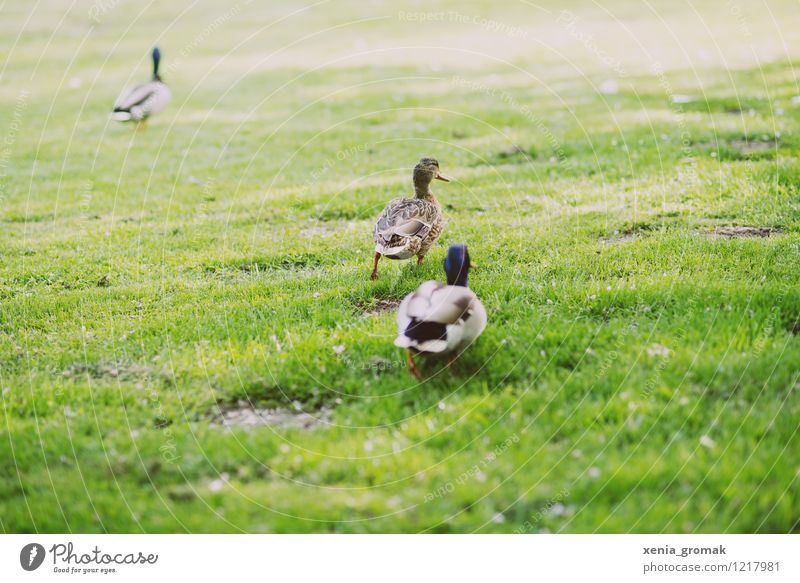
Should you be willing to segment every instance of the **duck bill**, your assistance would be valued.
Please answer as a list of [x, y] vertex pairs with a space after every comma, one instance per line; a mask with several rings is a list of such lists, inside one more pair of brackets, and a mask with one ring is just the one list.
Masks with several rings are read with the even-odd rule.
[[450, 179], [440, 173], [437, 173], [435, 177], [435, 179], [440, 180], [446, 182], [450, 182]]

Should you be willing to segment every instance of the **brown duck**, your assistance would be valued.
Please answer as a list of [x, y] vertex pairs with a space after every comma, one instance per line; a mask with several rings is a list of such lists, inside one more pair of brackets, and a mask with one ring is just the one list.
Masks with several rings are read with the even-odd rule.
[[371, 276], [373, 280], [378, 279], [378, 262], [382, 256], [395, 260], [408, 259], [416, 255], [418, 264], [422, 263], [426, 254], [439, 238], [444, 225], [441, 207], [430, 189], [431, 182], [436, 179], [447, 182], [451, 181], [440, 173], [438, 160], [424, 156], [414, 168], [413, 175], [415, 194], [414, 198], [398, 198], [390, 202], [378, 217], [374, 230], [375, 252], [373, 270]]

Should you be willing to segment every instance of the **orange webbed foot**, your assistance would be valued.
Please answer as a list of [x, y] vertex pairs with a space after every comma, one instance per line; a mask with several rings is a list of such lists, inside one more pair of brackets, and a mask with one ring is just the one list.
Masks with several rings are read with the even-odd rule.
[[413, 353], [409, 350], [407, 354], [407, 359], [408, 367], [410, 372], [418, 381], [422, 381], [423, 377], [416, 365], [413, 358]]

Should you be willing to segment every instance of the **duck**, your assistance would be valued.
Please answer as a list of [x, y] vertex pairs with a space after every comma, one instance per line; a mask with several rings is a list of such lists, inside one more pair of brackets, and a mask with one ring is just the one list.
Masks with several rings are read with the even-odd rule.
[[450, 245], [444, 261], [444, 267], [447, 279], [446, 285], [437, 281], [426, 281], [404, 298], [398, 308], [397, 320], [398, 332], [394, 344], [399, 347], [407, 349], [407, 364], [412, 375], [421, 381], [422, 376], [414, 361], [414, 354], [448, 354], [448, 364], [452, 364], [460, 353], [481, 335], [487, 324], [487, 314], [483, 305], [468, 284], [468, 272], [473, 266], [466, 244]]
[[372, 280], [378, 279], [378, 264], [381, 257], [396, 260], [405, 260], [417, 255], [417, 265], [422, 264], [426, 255], [442, 233], [444, 221], [441, 207], [430, 188], [433, 179], [450, 182], [449, 178], [441, 174], [438, 159], [431, 157], [422, 157], [413, 169], [413, 181], [415, 194], [413, 198], [398, 198], [391, 201], [380, 214], [374, 227], [373, 234], [375, 249], [373, 268], [371, 275]]
[[122, 122], [133, 121], [137, 122], [137, 127], [141, 128], [147, 119], [163, 110], [171, 99], [171, 92], [167, 85], [163, 82], [159, 74], [159, 66], [162, 54], [157, 46], [152, 50], [153, 70], [152, 79], [148, 82], [126, 88], [115, 101], [111, 115], [111, 119]]

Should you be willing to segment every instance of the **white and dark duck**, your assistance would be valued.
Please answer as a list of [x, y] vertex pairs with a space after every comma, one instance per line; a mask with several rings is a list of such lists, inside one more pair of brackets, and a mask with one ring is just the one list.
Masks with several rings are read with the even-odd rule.
[[161, 57], [160, 51], [157, 47], [152, 50], [153, 70], [153, 78], [148, 82], [126, 88], [116, 100], [111, 116], [113, 120], [124, 122], [131, 121], [137, 122], [137, 128], [141, 129], [147, 119], [163, 110], [171, 99], [171, 91], [158, 74]]
[[472, 266], [466, 245], [458, 244], [449, 247], [444, 266], [447, 277], [447, 285], [434, 281], [427, 281], [420, 285], [417, 290], [406, 296], [400, 304], [397, 318], [398, 334], [393, 344], [408, 350], [407, 359], [409, 370], [418, 380], [422, 380], [422, 376], [414, 361], [414, 355], [418, 353], [437, 354], [449, 354], [449, 364], [482, 333], [488, 323], [485, 309], [477, 297], [468, 287], [468, 272]]
[[450, 182], [451, 181], [440, 173], [438, 160], [431, 157], [423, 157], [413, 169], [413, 179], [415, 194], [414, 198], [398, 198], [391, 201], [378, 217], [374, 230], [375, 255], [371, 279], [378, 279], [378, 263], [382, 255], [389, 259], [404, 260], [417, 255], [417, 264], [421, 264], [425, 256], [438, 239], [443, 229], [444, 223], [441, 206], [432, 193], [430, 185], [434, 179]]

